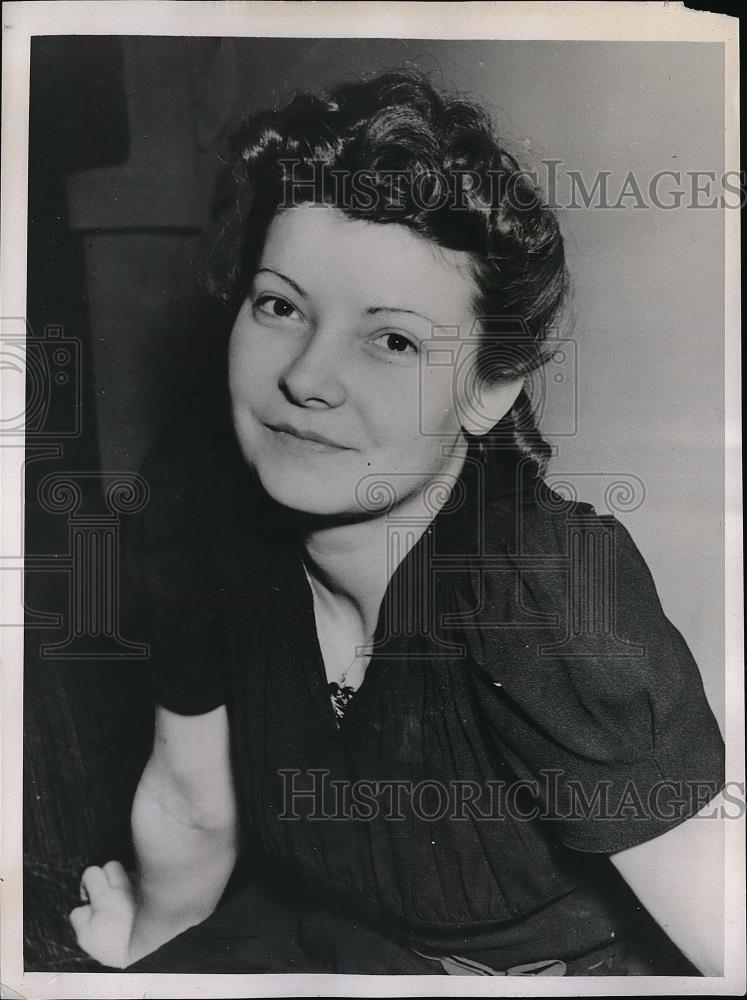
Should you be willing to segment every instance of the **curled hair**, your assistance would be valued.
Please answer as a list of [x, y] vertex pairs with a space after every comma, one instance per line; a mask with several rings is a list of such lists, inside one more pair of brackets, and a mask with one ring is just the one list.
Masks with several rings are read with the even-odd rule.
[[[476, 363], [487, 381], [516, 379], [540, 368], [552, 353], [545, 341], [568, 289], [562, 236], [556, 219], [530, 177], [495, 137], [487, 111], [468, 100], [442, 95], [420, 74], [398, 70], [368, 80], [337, 85], [326, 98], [300, 93], [281, 109], [259, 112], [248, 117], [232, 135], [231, 180], [223, 206], [222, 230], [211, 251], [211, 290], [236, 311], [259, 261], [267, 229], [277, 211], [304, 202], [329, 204], [355, 219], [403, 225], [442, 247], [467, 252], [477, 292], [473, 306], [482, 332]], [[540, 433], [527, 392], [522, 390], [505, 422], [513, 445], [543, 473], [552, 450]]]

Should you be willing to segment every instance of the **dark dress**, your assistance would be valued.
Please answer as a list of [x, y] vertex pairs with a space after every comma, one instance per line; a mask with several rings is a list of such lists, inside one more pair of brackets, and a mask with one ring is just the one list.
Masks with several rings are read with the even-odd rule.
[[215, 915], [130, 968], [134, 971], [521, 974], [695, 974], [640, 907], [606, 856], [654, 837], [698, 811], [723, 784], [723, 744], [690, 651], [663, 611], [646, 564], [622, 524], [585, 504], [563, 501], [494, 436], [471, 450], [451, 498], [397, 567], [385, 595], [366, 677], [338, 723], [333, 710], [315, 629], [312, 597], [288, 518], [263, 499], [224, 422], [190, 440], [189, 452], [154, 453], [146, 468], [153, 495], [133, 545], [133, 566], [149, 607], [156, 701], [176, 713], [197, 714], [227, 704], [244, 851], [237, 874]]

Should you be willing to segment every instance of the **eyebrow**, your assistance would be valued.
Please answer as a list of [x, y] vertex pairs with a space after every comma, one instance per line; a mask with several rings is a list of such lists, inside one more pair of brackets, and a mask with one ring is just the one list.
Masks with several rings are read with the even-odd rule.
[[378, 307], [369, 307], [366, 311], [367, 314], [388, 313], [403, 313], [417, 316], [425, 320], [434, 326], [436, 325], [430, 317], [421, 312], [415, 310], [399, 307], [394, 307], [380, 306]]
[[308, 300], [308, 294], [292, 279], [286, 275], [270, 267], [262, 267], [257, 270], [256, 274], [267, 272], [271, 273], [288, 283], [303, 299]]
[[[366, 314], [371, 315], [382, 313], [402, 313], [417, 316], [427, 321], [432, 325], [436, 325], [432, 318], [419, 311], [402, 307], [384, 306], [376, 306], [374, 307], [369, 307], [365, 310]], [[308, 293], [291, 278], [273, 268], [264, 266], [258, 269], [256, 274], [267, 272], [273, 274], [290, 285], [303, 300], [308, 300]]]

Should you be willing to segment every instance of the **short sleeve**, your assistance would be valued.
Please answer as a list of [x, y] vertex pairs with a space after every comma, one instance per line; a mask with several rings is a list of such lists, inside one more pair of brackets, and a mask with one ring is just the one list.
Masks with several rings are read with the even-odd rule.
[[478, 668], [477, 696], [495, 751], [517, 778], [525, 782], [539, 804], [539, 814], [565, 846], [583, 851], [612, 853], [653, 838], [695, 813], [720, 791], [724, 781], [724, 749], [720, 731], [706, 699], [698, 668], [681, 634], [665, 616], [650, 571], [626, 528], [613, 517], [598, 516], [589, 505], [573, 504], [561, 512], [531, 511], [522, 521], [521, 546], [511, 545], [497, 561], [499, 568], [479, 572], [474, 583], [483, 626], [471, 632], [472, 657]]
[[[178, 714], [193, 715], [210, 711], [227, 701], [226, 645], [231, 624], [226, 614], [231, 606], [223, 556], [231, 523], [231, 484], [226, 480], [224, 443], [202, 432], [192, 436], [182, 429], [177, 438], [154, 447], [140, 471], [149, 486], [149, 503], [139, 515], [130, 519], [125, 536], [125, 550], [133, 596], [150, 651], [150, 668], [155, 702]], [[190, 448], [179, 443], [189, 440]]]
[[178, 714], [195, 715], [210, 711], [225, 702], [220, 611], [203, 553], [176, 537], [155, 539], [151, 533], [146, 533], [140, 556], [130, 555], [131, 573], [149, 650], [150, 673], [155, 700], [160, 705]]

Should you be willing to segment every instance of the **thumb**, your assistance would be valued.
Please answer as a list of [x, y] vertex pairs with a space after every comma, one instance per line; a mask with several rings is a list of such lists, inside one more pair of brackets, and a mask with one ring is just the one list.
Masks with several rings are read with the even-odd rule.
[[72, 926], [77, 935], [86, 929], [90, 923], [92, 914], [92, 909], [90, 905], [84, 905], [73, 909], [69, 915], [69, 920]]

